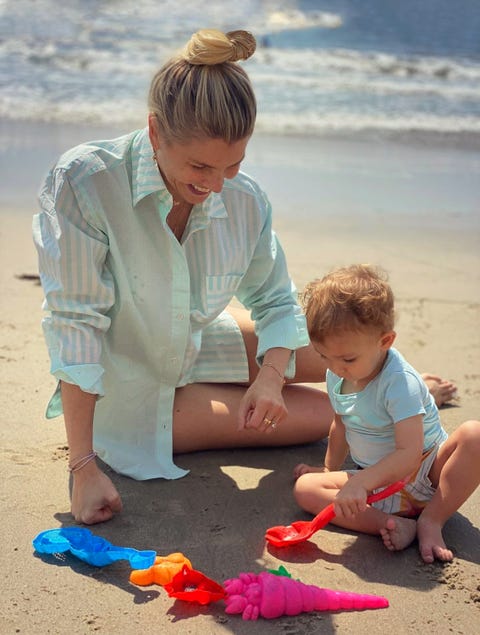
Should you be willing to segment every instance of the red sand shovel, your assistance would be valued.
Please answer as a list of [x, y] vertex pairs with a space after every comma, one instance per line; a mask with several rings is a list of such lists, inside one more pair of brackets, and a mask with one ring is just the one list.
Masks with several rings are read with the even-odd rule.
[[[288, 526], [275, 526], [266, 531], [265, 538], [267, 542], [276, 547], [281, 548], [298, 544], [307, 540], [315, 533], [326, 525], [335, 517], [334, 505], [332, 502], [310, 521], [297, 521]], [[402, 489], [408, 481], [403, 480], [392, 484], [378, 493], [372, 494], [367, 497], [367, 503], [369, 504], [388, 497]]]

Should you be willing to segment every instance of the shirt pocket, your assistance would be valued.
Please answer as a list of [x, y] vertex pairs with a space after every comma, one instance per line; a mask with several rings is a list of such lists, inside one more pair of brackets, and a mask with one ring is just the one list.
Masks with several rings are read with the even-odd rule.
[[226, 307], [232, 299], [238, 289], [243, 275], [235, 274], [229, 274], [227, 275], [210, 275], [206, 276], [205, 299], [207, 311], [210, 316], [215, 316], [221, 313]]

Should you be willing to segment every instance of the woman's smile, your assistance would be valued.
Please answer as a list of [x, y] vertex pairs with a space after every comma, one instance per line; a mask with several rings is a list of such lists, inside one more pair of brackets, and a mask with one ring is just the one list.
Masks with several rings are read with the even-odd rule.
[[210, 194], [211, 190], [197, 185], [191, 184], [189, 184], [188, 187], [191, 192], [196, 196], [206, 197]]

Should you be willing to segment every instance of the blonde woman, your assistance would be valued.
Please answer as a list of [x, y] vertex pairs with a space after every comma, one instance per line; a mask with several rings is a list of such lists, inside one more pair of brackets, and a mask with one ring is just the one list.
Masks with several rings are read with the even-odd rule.
[[[90, 524], [107, 520], [122, 507], [120, 495], [96, 462], [97, 455], [116, 471], [140, 480], [161, 477], [174, 480], [187, 472], [174, 464], [173, 454], [205, 449], [269, 445], [278, 446], [315, 441], [327, 435], [333, 412], [325, 393], [291, 383], [323, 380], [287, 270], [284, 254], [272, 229], [271, 206], [257, 183], [239, 170], [255, 125], [256, 101], [250, 82], [239, 62], [253, 55], [256, 43], [250, 32], [202, 30], [193, 36], [182, 54], [166, 63], [152, 79], [147, 128], [113, 140], [86, 143], [65, 153], [48, 176], [40, 196], [41, 210], [33, 222], [47, 313], [43, 325], [58, 389], [48, 405], [47, 417], [64, 414], [73, 483], [71, 508], [76, 521]], [[235, 296], [250, 312], [226, 308]]]

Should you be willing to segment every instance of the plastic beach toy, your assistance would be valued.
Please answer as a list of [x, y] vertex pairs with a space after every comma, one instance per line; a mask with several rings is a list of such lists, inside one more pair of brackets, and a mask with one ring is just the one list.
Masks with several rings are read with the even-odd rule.
[[185, 601], [198, 603], [202, 605], [206, 605], [220, 600], [226, 597], [226, 591], [222, 586], [199, 571], [190, 568], [184, 564], [181, 571], [174, 576], [171, 582], [163, 586], [169, 596]]
[[181, 571], [184, 565], [191, 569], [193, 568], [189, 559], [185, 557], [182, 553], [177, 552], [164, 556], [157, 556], [153, 565], [149, 569], [132, 570], [130, 577], [130, 582], [141, 586], [155, 583], [163, 586], [171, 582], [174, 576]]
[[255, 620], [259, 617], [271, 619], [286, 615], [297, 615], [303, 612], [349, 610], [360, 610], [385, 608], [389, 606], [388, 600], [381, 596], [361, 594], [332, 590], [305, 584], [297, 580], [293, 580], [288, 577], [275, 575], [267, 572], [263, 572], [257, 575], [250, 573], [241, 573], [238, 578], [226, 580], [223, 584], [227, 594], [225, 599], [226, 607], [225, 611], [229, 614], [242, 614], [243, 620]]
[[132, 548], [115, 546], [102, 537], [96, 536], [88, 529], [79, 527], [67, 527], [63, 528], [52, 529], [39, 533], [33, 541], [33, 547], [37, 552], [50, 554], [70, 551], [75, 557], [94, 566], [101, 567], [119, 560], [128, 560], [132, 568], [139, 569], [146, 569], [154, 564], [156, 552], [151, 550], [141, 551]]
[[[297, 521], [288, 526], [276, 526], [268, 529], [265, 535], [266, 541], [277, 548], [282, 548], [298, 544], [307, 540], [315, 533], [329, 523], [335, 516], [334, 506], [332, 502], [310, 521]], [[408, 481], [404, 480], [395, 483], [378, 492], [367, 497], [367, 503], [369, 504], [388, 497], [402, 489]]]

